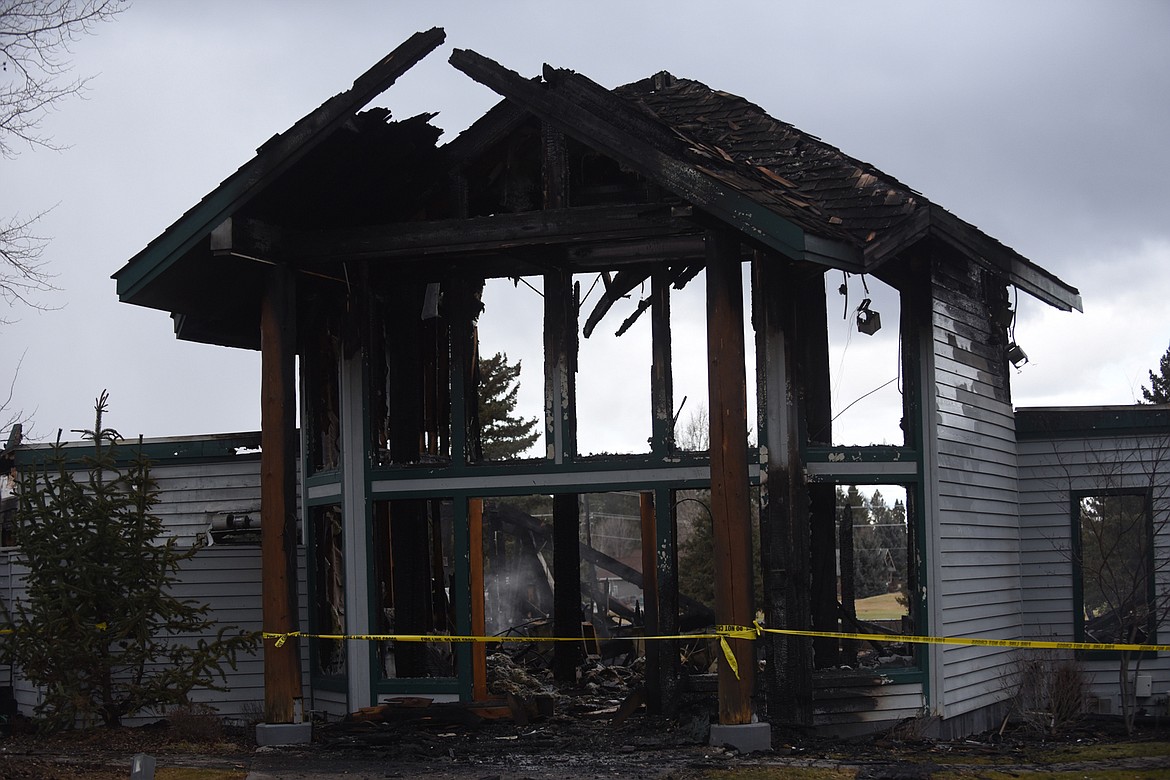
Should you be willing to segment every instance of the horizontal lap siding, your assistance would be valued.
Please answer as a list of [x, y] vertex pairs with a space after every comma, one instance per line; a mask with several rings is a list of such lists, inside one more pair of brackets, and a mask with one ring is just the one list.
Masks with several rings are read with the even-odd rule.
[[[216, 623], [207, 636], [213, 636], [220, 628], [233, 626], [247, 632], [259, 632], [262, 627], [261, 581], [256, 574], [260, 566], [259, 547], [215, 547], [204, 549], [182, 564], [178, 583], [171, 589], [174, 596], [209, 606], [208, 617]], [[215, 681], [226, 686], [226, 691], [196, 690], [191, 695], [194, 701], [211, 703], [224, 717], [247, 718], [262, 710], [264, 698], [262, 649], [257, 645], [256, 653], [238, 656], [236, 670], [225, 664], [226, 681]], [[23, 578], [26, 570], [17, 551], [0, 552], [0, 583], [4, 584], [3, 596], [6, 606], [24, 598]], [[15, 693], [23, 712], [30, 714], [40, 700], [39, 691], [16, 672], [14, 684]], [[307, 626], [307, 591], [303, 548], [298, 548], [298, 598], [301, 626]], [[307, 642], [301, 641], [303, 679], [301, 683], [308, 699], [309, 686]], [[148, 722], [155, 716], [145, 714], [125, 720], [126, 725]], [[192, 641], [198, 637], [178, 637], [179, 641]], [[11, 670], [5, 669], [3, 675], [6, 680]]]
[[846, 707], [834, 707], [827, 701], [817, 702], [814, 694], [814, 722], [820, 732], [830, 735], [850, 736], [872, 731], [876, 728], [894, 724], [921, 715], [925, 702], [921, 683], [893, 683], [870, 688], [859, 689], [859, 694], [876, 699], [874, 706], [859, 707], [853, 711]]
[[[1074, 633], [1073, 559], [1070, 552], [1072, 525], [1070, 492], [1075, 490], [1142, 489], [1153, 488], [1156, 580], [1162, 593], [1170, 586], [1170, 492], [1170, 440], [1160, 435], [1135, 435], [1070, 438], [1035, 438], [1020, 443], [1020, 487], [1023, 546], [1025, 622], [1028, 635], [1044, 639], [1072, 640]], [[1089, 689], [1095, 696], [1113, 701], [1113, 712], [1119, 712], [1118, 660], [1086, 657], [1080, 662], [1089, 678]], [[1170, 654], [1160, 653], [1157, 658], [1142, 658], [1140, 672], [1152, 675], [1155, 699], [1170, 691]], [[1162, 623], [1156, 636], [1159, 643], [1170, 643], [1170, 624]]]
[[234, 460], [172, 465], [164, 464], [155, 465], [151, 472], [164, 499], [155, 509], [156, 514], [164, 521], [169, 533], [182, 540], [205, 535], [214, 516], [221, 513], [248, 513], [258, 522], [260, 509], [259, 462], [257, 456], [245, 456]]
[[[933, 435], [936, 441], [935, 508], [929, 531], [936, 536], [934, 562], [938, 576], [933, 632], [946, 635], [1014, 639], [1021, 633], [1020, 544], [1015, 425], [1001, 334], [994, 334], [983, 292], [982, 273], [976, 268], [943, 261], [935, 265], [932, 303], [934, 402]], [[999, 647], [942, 646], [942, 711], [948, 719], [1000, 703], [1006, 696], [1003, 683], [1014, 661], [1015, 653]]]
[[[159, 502], [153, 510], [162, 519], [167, 533], [180, 539], [180, 545], [187, 546], [196, 536], [205, 538], [213, 515], [225, 512], [246, 512], [259, 521], [259, 459], [246, 455], [226, 460], [176, 464], [158, 463], [151, 469], [159, 490]], [[262, 630], [262, 572], [259, 546], [217, 544], [200, 550], [194, 557], [182, 563], [174, 595], [210, 606], [210, 616], [221, 626], [236, 626], [249, 632]], [[226, 716], [241, 718], [253, 717], [264, 701], [262, 649], [258, 648], [254, 655], [239, 658], [236, 671], [225, 666], [228, 691], [195, 691], [192, 699], [210, 703]], [[0, 594], [8, 605], [23, 597], [23, 566], [19, 561], [19, 550], [0, 551]], [[298, 546], [298, 586], [299, 618], [302, 629], [308, 626], [305, 549]], [[18, 676], [13, 685], [23, 712], [30, 713], [39, 701], [39, 691]], [[301, 640], [304, 697], [310, 703], [308, 642]], [[133, 723], [150, 719], [142, 717], [127, 721]], [[0, 673], [5, 678], [10, 672], [5, 668]], [[320, 708], [335, 710], [334, 705]]]

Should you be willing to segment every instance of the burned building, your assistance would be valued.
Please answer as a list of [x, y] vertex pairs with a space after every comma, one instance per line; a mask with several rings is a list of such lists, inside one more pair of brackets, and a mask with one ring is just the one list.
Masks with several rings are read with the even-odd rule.
[[[1064, 311], [1081, 308], [1077, 290], [897, 180], [737, 97], [665, 72], [610, 90], [573, 71], [547, 68], [539, 79], [527, 79], [472, 51], [454, 50], [450, 64], [504, 98], [459, 136], [442, 146], [427, 114], [401, 120], [368, 105], [445, 38], [438, 29], [413, 36], [340, 93], [264, 144], [249, 161], [114, 274], [121, 301], [171, 312], [177, 338], [261, 351], [265, 631], [336, 635], [474, 635], [485, 631], [484, 526], [508, 524], [514, 539], [551, 539], [553, 588], [542, 597], [560, 637], [581, 631], [580, 495], [623, 492], [640, 495], [645, 633], [677, 635], [681, 616], [675, 526], [679, 490], [710, 489], [717, 624], [751, 628], [759, 610], [768, 629], [873, 633], [851, 594], [852, 531], [838, 507], [838, 486], [895, 486], [904, 492], [904, 533], [884, 553], [903, 572], [897, 632], [1015, 640], [1023, 635], [1017, 447], [1009, 368], [1018, 348], [1009, 340], [1013, 288]], [[720, 666], [721, 722], [750, 723], [757, 653], [767, 661], [762, 681], [770, 722], [850, 731], [930, 712], [950, 731], [971, 732], [997, 719], [1012, 648], [866, 643], [866, 665], [857, 665], [859, 646], [833, 638], [769, 633], [754, 640], [732, 632], [727, 641], [739, 667]], [[543, 458], [485, 459], [480, 422], [477, 325], [485, 280], [527, 279], [540, 293], [544, 366]], [[826, 292], [844, 272], [883, 284], [898, 305], [883, 318], [867, 301], [846, 309], [860, 333], [895, 335], [903, 405], [892, 443], [845, 445], [833, 434]], [[308, 638], [313, 706], [349, 712], [389, 694], [422, 693], [471, 698], [483, 676], [483, 655], [476, 645]], [[649, 392], [625, 401], [650, 410], [646, 451], [622, 455], [583, 454], [576, 408], [578, 345], [634, 290], [641, 301], [621, 330], [640, 317], [650, 321]], [[678, 447], [671, 363], [679, 351], [705, 353], [710, 446], [702, 452]], [[302, 694], [296, 637], [264, 643], [269, 719], [288, 723]], [[649, 704], [669, 713], [679, 686], [677, 646], [647, 642]], [[671, 297], [699, 279], [706, 292], [705, 344], [677, 343]], [[309, 576], [309, 626], [297, 626], [294, 588], [298, 461]], [[516, 498], [547, 495], [551, 523], [533, 523]], [[559, 673], [570, 675], [579, 647], [567, 642], [556, 648]], [[763, 603], [752, 603], [751, 560], [762, 559]], [[753, 501], [759, 506], [760, 544], [754, 550], [749, 521]], [[582, 279], [601, 285], [591, 305], [581, 305]], [[294, 435], [299, 380], [302, 428]], [[757, 419], [748, 421], [748, 394], [756, 399]]]

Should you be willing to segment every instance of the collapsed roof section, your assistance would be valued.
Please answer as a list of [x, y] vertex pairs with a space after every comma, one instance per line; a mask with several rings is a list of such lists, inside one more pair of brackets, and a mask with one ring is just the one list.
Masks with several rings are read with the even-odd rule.
[[[261, 146], [256, 155], [114, 274], [120, 300], [172, 312], [179, 338], [256, 348], [260, 280], [266, 263], [289, 263], [302, 274], [340, 285], [351, 284], [350, 261], [377, 261], [413, 278], [438, 279], [471, 261], [481, 276], [520, 276], [559, 262], [576, 270], [675, 260], [677, 281], [684, 282], [702, 266], [702, 228], [721, 223], [737, 230], [747, 245], [797, 261], [857, 272], [877, 271], [926, 237], [941, 242], [1009, 283], [1062, 310], [1081, 309], [1079, 291], [884, 173], [769, 115], [742, 98], [664, 73], [611, 91], [572, 71], [545, 68], [542, 80], [529, 80], [472, 51], [454, 50], [450, 63], [506, 99], [456, 139], [440, 148], [428, 115], [391, 122], [388, 110], [362, 110], [405, 72], [444, 41], [440, 28], [412, 36], [343, 91]], [[520, 187], [511, 183], [527, 145], [539, 152], [546, 126], [569, 137], [580, 166], [606, 172], [591, 191], [586, 171], [569, 197], [542, 192], [539, 171]], [[610, 298], [646, 277], [636, 270], [615, 281]]]

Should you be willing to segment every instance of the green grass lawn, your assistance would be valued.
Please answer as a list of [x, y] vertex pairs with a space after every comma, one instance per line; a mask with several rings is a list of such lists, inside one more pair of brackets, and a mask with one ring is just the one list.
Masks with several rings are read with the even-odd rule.
[[896, 620], [907, 614], [905, 608], [897, 603], [898, 593], [889, 593], [862, 599], [856, 600], [856, 614], [859, 619], [867, 621], [886, 620]]

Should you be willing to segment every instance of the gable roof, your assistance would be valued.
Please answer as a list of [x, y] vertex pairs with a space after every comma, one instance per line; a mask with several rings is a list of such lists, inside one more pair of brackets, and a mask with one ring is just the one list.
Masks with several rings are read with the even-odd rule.
[[[570, 135], [605, 152], [739, 230], [747, 237], [795, 259], [804, 259], [855, 272], [871, 272], [921, 238], [932, 235], [1037, 298], [1062, 310], [1082, 309], [1079, 291], [992, 237], [946, 211], [891, 176], [786, 123], [777, 120], [747, 100], [665, 72], [611, 91], [572, 71], [545, 67], [543, 85], [531, 82], [474, 52], [455, 50], [450, 63], [513, 102]], [[769, 233], [779, 221], [805, 235], [778, 241]]]
[[726, 167], [752, 168], [787, 187], [787, 199], [807, 202], [814, 211], [845, 231], [863, 252], [863, 271], [873, 271], [899, 251], [929, 233], [968, 255], [973, 261], [998, 272], [1021, 289], [1062, 310], [1082, 309], [1079, 292], [1010, 248], [941, 208], [897, 179], [819, 139], [767, 114], [763, 109], [741, 97], [710, 88], [698, 82], [663, 73], [616, 89], [615, 93], [657, 118], [680, 136], [693, 140], [717, 166], [721, 158]]
[[[543, 82], [527, 79], [472, 51], [454, 50], [451, 64], [505, 97], [510, 109], [490, 112], [470, 133], [507, 133], [521, 115], [533, 115], [693, 205], [696, 211], [739, 232], [745, 241], [789, 258], [856, 272], [871, 272], [926, 236], [935, 237], [1034, 296], [1064, 310], [1081, 307], [1078, 291], [886, 174], [773, 117], [747, 100], [665, 73], [611, 91], [572, 71], [545, 68]], [[249, 318], [255, 308], [265, 257], [225, 253], [217, 243], [217, 228], [232, 233], [231, 218], [247, 206], [280, 203], [271, 186], [291, 171], [312, 174], [304, 159], [342, 127], [358, 127], [360, 110], [445, 39], [442, 28], [415, 34], [338, 94], [259, 148], [255, 157], [235, 172], [114, 274], [122, 301], [172, 311], [180, 337], [238, 346], [255, 346]], [[360, 229], [360, 257], [375, 258], [411, 251], [419, 238], [458, 228], [457, 219], [446, 223], [404, 221], [386, 225], [335, 226], [331, 232], [297, 234], [294, 227], [283, 238], [314, 239], [300, 249], [337, 245], [346, 230]], [[484, 147], [461, 137], [447, 146], [457, 151]], [[261, 222], [251, 235], [272, 250]], [[542, 240], [556, 243], [565, 236], [551, 234]], [[385, 223], [404, 218], [382, 215]]]

